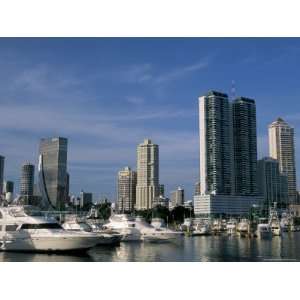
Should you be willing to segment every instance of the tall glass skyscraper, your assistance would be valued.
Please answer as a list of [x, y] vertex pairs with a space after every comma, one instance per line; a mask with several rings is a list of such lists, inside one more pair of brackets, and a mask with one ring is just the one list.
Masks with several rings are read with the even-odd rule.
[[54, 209], [59, 210], [63, 209], [67, 198], [67, 142], [68, 144], [67, 138], [57, 137], [55, 138], [41, 139], [40, 143], [39, 156], [39, 184], [44, 204]]
[[215, 91], [211, 91], [199, 98], [200, 159], [200, 194], [196, 193], [194, 197], [194, 202], [195, 214], [199, 216], [218, 215], [247, 215], [252, 205], [258, 204], [262, 199], [257, 192], [257, 153], [256, 130], [256, 114], [255, 101], [244, 97], [238, 98], [231, 103], [226, 94]]
[[256, 117], [256, 109], [255, 100], [243, 97], [240, 97], [233, 101], [232, 106], [233, 132], [234, 158], [235, 188], [235, 194], [240, 195], [257, 195], [257, 140]]
[[227, 94], [222, 93], [215, 91], [209, 91], [206, 95], [199, 98], [199, 114], [200, 148], [200, 186], [201, 194], [212, 194], [231, 195], [233, 192], [234, 181], [233, 164], [232, 124], [231, 109]]
[[35, 166], [32, 164], [27, 162], [23, 164], [21, 170], [20, 189], [20, 196], [21, 196], [25, 199], [26, 203], [30, 204], [31, 200], [33, 196], [34, 182], [34, 176]]

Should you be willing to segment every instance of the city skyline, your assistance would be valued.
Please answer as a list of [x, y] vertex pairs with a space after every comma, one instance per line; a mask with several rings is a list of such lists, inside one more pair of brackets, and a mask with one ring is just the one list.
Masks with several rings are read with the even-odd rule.
[[[160, 146], [160, 183], [165, 184], [167, 195], [179, 185], [185, 189], [188, 199], [192, 198], [194, 185], [199, 179], [197, 98], [211, 88], [230, 94], [231, 80], [235, 78], [237, 95], [246, 95], [256, 100], [258, 133], [258, 159], [268, 155], [268, 126], [280, 116], [295, 128], [296, 156], [299, 170], [299, 159], [297, 152], [299, 141], [298, 127], [300, 118], [297, 113], [299, 92], [297, 80], [298, 71], [295, 67], [300, 51], [300, 42], [292, 39], [225, 39], [189, 39], [182, 43], [180, 39], [105, 39], [95, 40], [89, 39], [11, 40], [1, 39], [1, 69], [0, 100], [2, 112], [0, 154], [5, 156], [5, 180], [19, 181], [21, 163], [29, 160], [37, 166], [38, 143], [41, 136], [66, 136], [70, 142], [68, 166], [72, 193], [78, 193], [82, 189], [93, 192], [96, 199], [101, 195], [116, 200], [115, 178], [118, 170], [128, 165], [136, 169], [136, 145], [145, 138], [150, 138]], [[121, 46], [124, 52], [120, 57], [118, 50]], [[170, 46], [177, 50], [170, 53]], [[160, 65], [161, 57], [165, 61]], [[72, 54], [67, 52], [75, 49]]]

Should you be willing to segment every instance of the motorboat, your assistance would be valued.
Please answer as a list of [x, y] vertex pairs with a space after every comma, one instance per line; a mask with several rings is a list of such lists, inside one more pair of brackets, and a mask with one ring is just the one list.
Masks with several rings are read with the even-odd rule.
[[157, 229], [164, 228], [166, 228], [166, 225], [163, 219], [159, 218], [152, 218], [151, 223], [152, 226]]
[[241, 219], [237, 226], [237, 231], [240, 236], [243, 237], [249, 236], [251, 231], [250, 221], [249, 220], [244, 218], [245, 219]]
[[136, 228], [135, 218], [132, 216], [125, 214], [112, 214], [107, 223], [103, 225], [103, 228], [106, 229], [112, 230], [122, 235], [122, 237], [121, 241], [126, 242], [138, 241], [142, 241], [142, 238], [140, 230]]
[[220, 234], [222, 230], [222, 223], [220, 219], [214, 219], [212, 225], [212, 233], [215, 234]]
[[147, 223], [144, 219], [144, 218], [138, 216], [135, 220], [135, 226], [141, 233], [142, 240], [146, 242], [166, 242], [171, 241], [177, 238], [181, 233], [179, 232], [174, 231], [166, 227], [161, 226], [157, 227], [154, 227], [151, 222], [151, 224]]
[[183, 225], [182, 223], [180, 227], [181, 231], [185, 231], [187, 232], [191, 231], [193, 224], [193, 219], [191, 218], [185, 218], [184, 221]]
[[90, 226], [86, 221], [78, 219], [75, 217], [72, 218], [67, 220], [62, 224], [62, 227], [66, 230], [71, 231], [88, 233], [92, 232], [93, 233], [98, 237], [98, 241], [97, 245], [119, 245], [122, 238], [122, 235], [116, 232], [111, 231], [102, 229], [94, 226], [94, 227]]
[[280, 225], [281, 230], [282, 232], [286, 232], [293, 231], [294, 224], [292, 215], [287, 212], [283, 212], [281, 216]]
[[258, 222], [256, 233], [256, 236], [259, 238], [263, 239], [268, 238], [272, 238], [272, 232], [270, 224], [268, 223], [268, 219], [264, 218], [260, 218]]
[[74, 251], [85, 251], [95, 246], [98, 241], [98, 237], [94, 233], [73, 232], [65, 230], [54, 218], [45, 216], [38, 210], [31, 206], [27, 206], [11, 205], [13, 206], [0, 207], [0, 250], [5, 251], [17, 251], [40, 252], [51, 252]]
[[226, 227], [226, 231], [228, 235], [235, 235], [237, 231], [237, 221], [235, 219], [231, 219], [227, 222]]
[[201, 222], [203, 223], [199, 223], [194, 226], [194, 229], [192, 233], [192, 236], [206, 236], [211, 235], [211, 227], [209, 223], [207, 222]]
[[281, 234], [281, 228], [279, 219], [276, 208], [272, 208], [270, 209], [269, 218], [269, 223], [271, 228], [272, 234], [272, 235], [276, 236], [280, 236]]

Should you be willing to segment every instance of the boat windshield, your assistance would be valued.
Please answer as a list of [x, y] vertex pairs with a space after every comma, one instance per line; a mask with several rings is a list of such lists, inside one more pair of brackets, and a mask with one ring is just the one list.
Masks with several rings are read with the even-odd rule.
[[24, 206], [24, 210], [27, 215], [30, 216], [44, 216], [44, 215], [37, 207], [33, 206]]
[[21, 229], [62, 229], [61, 225], [57, 223], [42, 223], [38, 224], [22, 224]]

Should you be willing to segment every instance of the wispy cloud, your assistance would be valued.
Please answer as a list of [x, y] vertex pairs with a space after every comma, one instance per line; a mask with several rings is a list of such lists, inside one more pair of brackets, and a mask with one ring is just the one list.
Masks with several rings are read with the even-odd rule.
[[156, 78], [155, 82], [158, 83], [160, 83], [172, 81], [183, 77], [189, 74], [190, 73], [194, 72], [207, 68], [209, 65], [209, 60], [210, 59], [206, 58], [202, 60], [190, 65], [179, 68], [177, 68], [166, 73], [162, 74]]
[[121, 70], [116, 70], [116, 72], [123, 81], [131, 83], [143, 83], [148, 81], [152, 79], [152, 74], [153, 67], [151, 64], [147, 63], [145, 64], [139, 64], [128, 66], [121, 68]]

